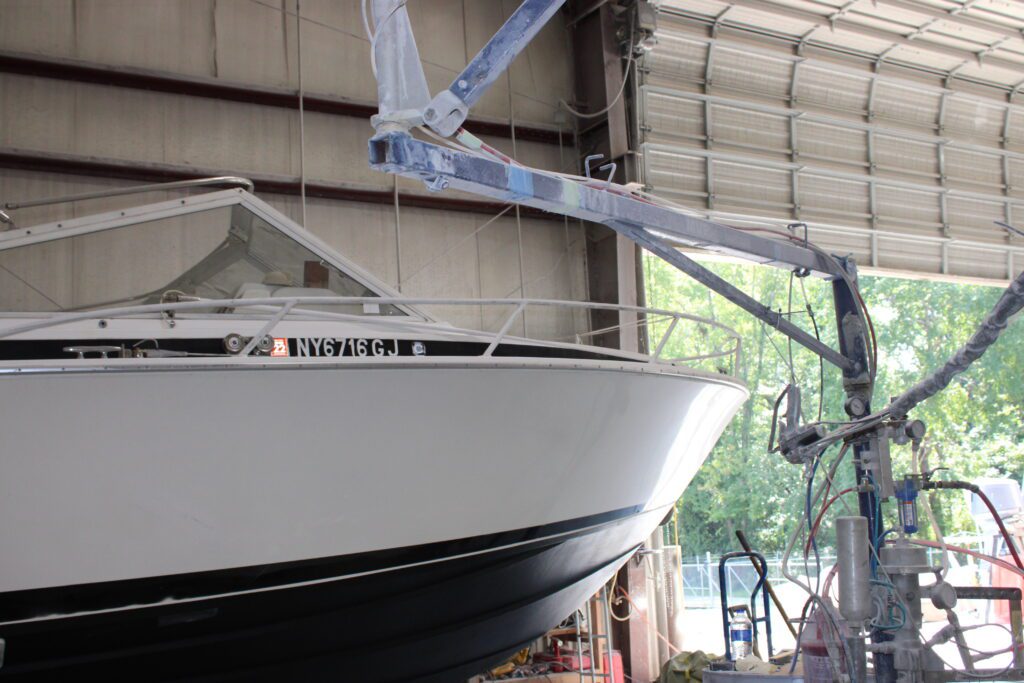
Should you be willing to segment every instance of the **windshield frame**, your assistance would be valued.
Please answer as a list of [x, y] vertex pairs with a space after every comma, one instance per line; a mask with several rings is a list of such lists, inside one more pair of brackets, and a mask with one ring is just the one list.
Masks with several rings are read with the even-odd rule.
[[[336, 251], [323, 241], [265, 202], [242, 189], [229, 189], [111, 211], [0, 232], [0, 251], [141, 224], [174, 217], [239, 205], [314, 254], [357, 281], [379, 297], [402, 297], [400, 293]], [[437, 322], [432, 316], [415, 306], [394, 305], [411, 318], [429, 322]]]

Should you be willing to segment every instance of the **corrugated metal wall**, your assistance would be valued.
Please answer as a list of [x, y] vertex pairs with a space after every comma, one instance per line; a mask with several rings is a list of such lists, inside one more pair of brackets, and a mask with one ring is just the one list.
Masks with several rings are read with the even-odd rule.
[[[229, 173], [297, 183], [301, 172], [298, 111], [294, 107], [200, 95], [202, 84], [227, 84], [290, 96], [298, 92], [299, 66], [295, 0], [0, 0], [0, 57], [30, 56], [69, 66], [192, 79], [198, 93], [154, 91], [143, 86], [106, 85], [102, 77], [84, 79], [0, 69], [0, 197], [7, 202], [121, 185], [126, 181], [59, 172], [60, 160], [77, 166], [115, 165], [128, 168]], [[507, 213], [491, 222], [494, 212], [481, 209], [459, 212], [403, 205], [403, 199], [428, 195], [423, 185], [370, 171], [365, 144], [373, 131], [365, 117], [307, 110], [304, 115], [304, 171], [307, 182], [378, 197], [375, 203], [311, 197], [307, 203], [307, 227], [389, 283], [414, 296], [586, 298], [585, 246], [579, 225]], [[544, 168], [574, 170], [575, 151], [558, 143], [557, 100], [571, 98], [572, 80], [563, 20], [557, 16], [473, 112], [485, 121], [550, 132], [547, 142], [491, 137], [486, 140], [528, 164]], [[302, 0], [302, 83], [307, 96], [372, 106], [377, 96], [357, 1]], [[518, 4], [514, 1], [432, 0], [408, 5], [431, 89], [441, 90]], [[550, 337], [569, 337], [586, 318], [531, 311], [527, 318], [530, 333]], [[94, 202], [19, 213], [15, 216], [21, 225], [94, 210], [110, 203]], [[298, 196], [260, 194], [295, 220], [302, 219]], [[446, 316], [461, 325], [494, 324], [480, 310], [455, 312]], [[10, 160], [48, 156], [57, 159], [43, 172]], [[394, 204], [379, 204], [381, 196], [400, 195]]]
[[808, 222], [811, 238], [833, 251], [852, 254], [862, 266], [918, 274], [1004, 280], [1024, 269], [1024, 242], [992, 221], [1024, 222], [1024, 108], [993, 88], [965, 90], [961, 84], [874, 69], [861, 60], [847, 59], [736, 30], [710, 37], [708, 25], [674, 15], [664, 6], [659, 18], [658, 45], [642, 62], [638, 104], [645, 183], [656, 193], [694, 207], [702, 207], [718, 219], [739, 224]]

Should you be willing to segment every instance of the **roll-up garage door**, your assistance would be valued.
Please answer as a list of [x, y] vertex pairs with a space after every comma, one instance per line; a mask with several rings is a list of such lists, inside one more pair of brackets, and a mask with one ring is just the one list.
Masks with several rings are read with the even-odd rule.
[[665, 0], [658, 5], [657, 46], [641, 60], [635, 104], [640, 133], [643, 183], [654, 193], [706, 212], [717, 220], [742, 225], [808, 223], [811, 239], [834, 252], [853, 255], [862, 266], [919, 274], [1000, 281], [1024, 270], [1024, 236], [996, 223], [1024, 227], [1024, 3], [958, 0]]

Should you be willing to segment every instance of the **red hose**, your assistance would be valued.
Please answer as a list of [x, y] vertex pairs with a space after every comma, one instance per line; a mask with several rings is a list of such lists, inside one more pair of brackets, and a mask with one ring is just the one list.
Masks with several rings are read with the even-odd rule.
[[1019, 569], [1024, 570], [1024, 565], [1012, 539], [1009, 534], [1000, 516], [987, 496], [979, 487], [975, 487], [974, 493], [980, 497], [985, 504], [993, 518], [997, 524], [1016, 565]]
[[[999, 558], [958, 546], [947, 544], [945, 546], [947, 550], [965, 554], [984, 560], [1004, 568], [1024, 578], [1024, 571], [1005, 561]], [[937, 542], [920, 539], [906, 539], [909, 543], [926, 547], [941, 549], [943, 545]]]
[[823, 517], [828, 508], [842, 496], [857, 490], [856, 488], [847, 488], [836, 494], [823, 505], [816, 518], [805, 546], [805, 554], [809, 551], [811, 541], [817, 532]]
[[925, 484], [924, 489], [956, 489], [970, 491], [979, 497], [986, 506], [997, 525], [1001, 533], [1009, 551], [1018, 569], [1024, 570], [1024, 566], [1013, 541], [1001, 518], [988, 497], [977, 485], [962, 481], [935, 481]]

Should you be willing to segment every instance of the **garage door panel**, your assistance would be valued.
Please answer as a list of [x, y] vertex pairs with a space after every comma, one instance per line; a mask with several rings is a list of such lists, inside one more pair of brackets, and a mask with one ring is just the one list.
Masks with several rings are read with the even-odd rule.
[[1002, 244], [1006, 242], [1006, 231], [994, 223], [1005, 220], [1005, 204], [952, 195], [947, 198], [947, 218], [949, 225], [949, 233], [952, 238], [961, 237], [972, 241]]
[[764, 96], [782, 99], [789, 97], [793, 67], [791, 60], [766, 58], [760, 55], [736, 49], [716, 47], [713, 51], [711, 75], [713, 86], [741, 92], [755, 92]]
[[702, 157], [689, 156], [684, 153], [670, 153], [652, 149], [645, 151], [643, 156], [646, 182], [655, 192], [690, 197], [701, 200], [695, 205], [703, 207], [707, 192], [707, 181], [706, 160]]
[[799, 76], [795, 92], [796, 102], [801, 108], [816, 109], [832, 112], [852, 114], [866, 114], [871, 90], [871, 79], [866, 76], [837, 72], [822, 65], [802, 65], [799, 69]]
[[853, 226], [862, 227], [870, 226], [870, 187], [868, 183], [845, 180], [825, 176], [808, 175], [799, 177], [799, 191], [800, 217], [805, 220], [816, 219], [829, 222], [835, 222], [840, 219], [848, 219]]
[[949, 187], [959, 187], [970, 190], [995, 194], [1004, 192], [1004, 156], [974, 149], [947, 146], [945, 150], [945, 174]]
[[877, 251], [878, 257], [877, 263], [878, 267], [901, 271], [936, 273], [942, 272], [943, 257], [941, 244], [937, 242], [925, 242], [879, 238]]
[[950, 274], [971, 277], [983, 277], [993, 279], [1003, 279], [1008, 277], [1008, 262], [1005, 252], [985, 251], [956, 246], [952, 246], [949, 250], [948, 259]]
[[939, 177], [939, 144], [935, 142], [928, 142], [900, 137], [896, 135], [885, 133], [880, 133], [873, 136], [873, 153], [876, 170], [886, 175], [905, 178], [912, 178], [916, 181], [933, 182]]
[[644, 103], [644, 125], [648, 128], [649, 140], [653, 142], [672, 142], [683, 144], [699, 143], [703, 147], [705, 138], [705, 106], [703, 102], [685, 99], [647, 90], [643, 93]]
[[944, 120], [945, 134], [956, 134], [966, 140], [978, 142], [982, 144], [998, 144], [1002, 137], [1006, 114], [1006, 107], [964, 96], [948, 97]]
[[722, 104], [711, 104], [710, 108], [711, 116], [711, 137], [715, 146], [727, 146], [754, 151], [780, 154], [788, 156], [790, 152], [790, 124], [789, 117], [767, 112], [744, 109]]
[[938, 121], [941, 102], [941, 92], [917, 91], [913, 97], [908, 97], [907, 89], [898, 82], [878, 81], [875, 90], [875, 96], [872, 106], [872, 112], [876, 118], [900, 122], [902, 125], [928, 132], [934, 131]]
[[683, 83], [703, 83], [704, 79], [709, 46], [706, 42], [690, 39], [683, 35], [674, 34], [666, 27], [659, 36], [659, 43], [657, 48], [644, 58], [644, 67], [650, 69], [652, 75], [660, 76], [666, 86], [670, 87]]
[[714, 208], [725, 209], [758, 209], [766, 211], [768, 215], [783, 215], [791, 211], [793, 203], [791, 173], [787, 170], [728, 161], [714, 160], [712, 164], [713, 173], [712, 198]]
[[852, 232], [835, 230], [819, 231], [811, 231], [810, 238], [831, 253], [845, 256], [851, 256], [860, 264], [871, 264], [872, 244], [872, 236], [864, 232]]
[[[965, 86], [960, 79], [911, 78], [885, 60], [921, 59], [922, 47], [879, 48], [886, 55], [873, 63], [817, 48], [801, 50], [736, 26], [710, 34], [706, 24], [679, 15], [699, 13], [691, 3], [662, 5], [658, 47], [641, 61], [641, 88], [657, 85], [658, 96], [645, 93], [639, 120], [645, 185], [654, 193], [665, 195], [722, 220], [775, 226], [802, 219], [827, 249], [845, 250], [878, 267], [941, 275], [1004, 279], [1009, 269], [992, 263], [1012, 257], [1024, 264], [1024, 239], [1011, 243], [993, 221], [1009, 219], [1024, 227], [1024, 105], [993, 90]], [[848, 27], [824, 37], [838, 46], [842, 40], [850, 51], [874, 49]], [[755, 15], [739, 8], [725, 15], [731, 19]], [[827, 32], [819, 30], [808, 46]]]
[[879, 185], [876, 190], [876, 202], [879, 223], [888, 227], [901, 228], [904, 232], [932, 236], [939, 236], [942, 226], [940, 193], [910, 190], [902, 187]]
[[797, 129], [799, 157], [827, 163], [838, 164], [856, 169], [865, 169], [868, 163], [868, 134], [865, 130], [847, 127], [841, 127], [806, 118], [798, 118], [796, 122]]

